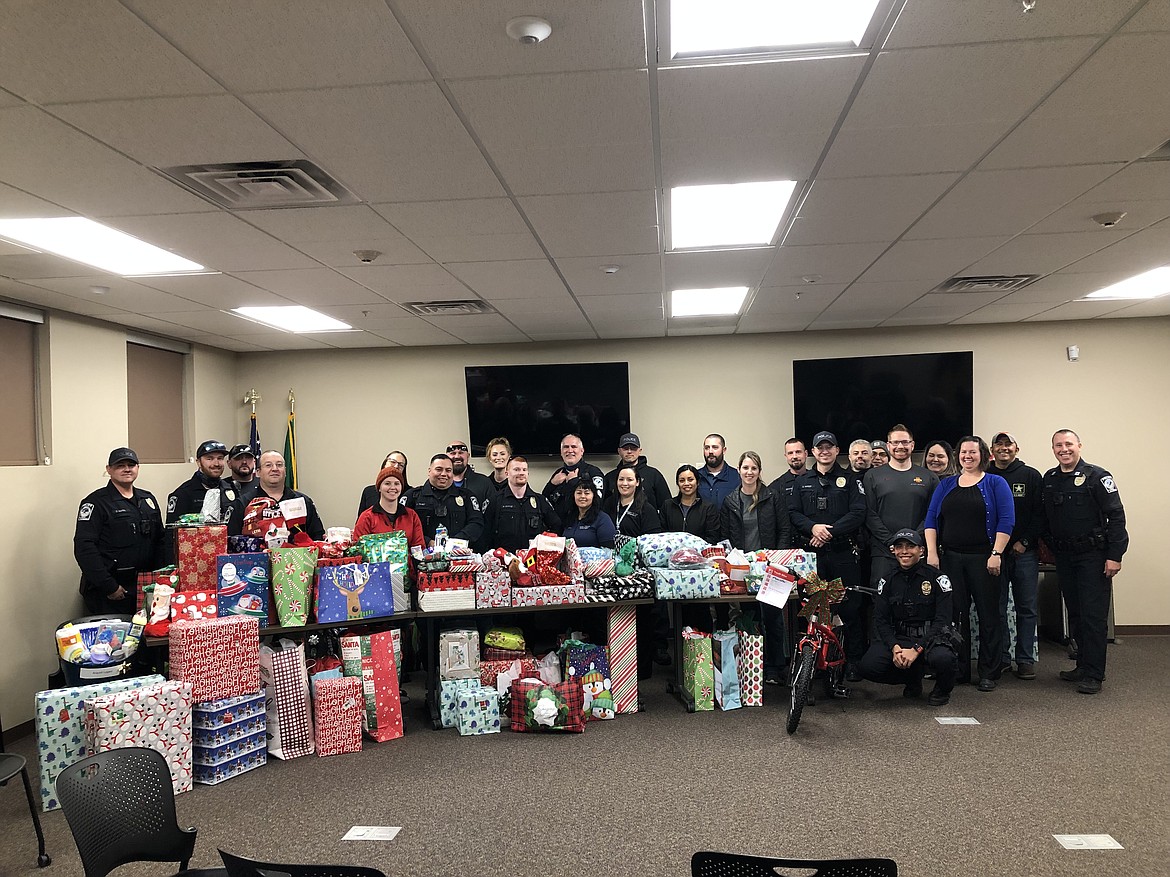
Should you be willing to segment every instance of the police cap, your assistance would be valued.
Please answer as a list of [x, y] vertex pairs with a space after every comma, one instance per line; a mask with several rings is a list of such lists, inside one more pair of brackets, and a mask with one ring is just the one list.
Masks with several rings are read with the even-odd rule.
[[838, 446], [838, 442], [836, 437], [833, 433], [826, 431], [822, 431], [815, 435], [812, 443], [812, 447], [816, 447], [823, 443], [827, 442], [833, 446]]
[[139, 459], [136, 453], [133, 449], [126, 447], [121, 447], [111, 450], [108, 461], [108, 465], [112, 466], [122, 461], [128, 460], [135, 464], [139, 464]]
[[[237, 444], [232, 447], [228, 453], [228, 459], [234, 459], [244, 456], [251, 456], [255, 459], [255, 454], [249, 444]], [[208, 444], [213, 444], [209, 442]]]
[[905, 528], [895, 532], [888, 543], [892, 546], [898, 542], [902, 541], [906, 541], [916, 546], [924, 546], [922, 535], [917, 531], [909, 528]]
[[203, 442], [198, 446], [196, 456], [198, 458], [215, 453], [220, 453], [227, 454], [227, 448], [222, 442], [214, 440], [208, 440]]

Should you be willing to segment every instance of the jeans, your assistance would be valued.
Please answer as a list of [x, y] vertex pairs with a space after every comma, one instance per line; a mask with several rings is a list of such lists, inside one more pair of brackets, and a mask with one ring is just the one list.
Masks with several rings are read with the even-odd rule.
[[1037, 620], [1039, 558], [1035, 548], [1020, 554], [1011, 551], [1005, 557], [1008, 562], [1001, 577], [1000, 606], [1001, 623], [1004, 633], [1003, 663], [1011, 663], [1012, 651], [1007, 612], [1009, 589], [1014, 601], [1016, 624], [1015, 664], [1032, 664], [1036, 662]]

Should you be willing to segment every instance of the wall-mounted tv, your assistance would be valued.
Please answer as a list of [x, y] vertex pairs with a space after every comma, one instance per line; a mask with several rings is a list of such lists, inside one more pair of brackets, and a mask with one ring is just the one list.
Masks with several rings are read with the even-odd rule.
[[465, 375], [470, 441], [473, 456], [483, 456], [490, 439], [500, 436], [508, 438], [515, 453], [531, 457], [558, 457], [561, 436], [570, 432], [581, 434], [587, 456], [613, 453], [622, 434], [630, 429], [630, 404], [628, 362], [538, 365], [473, 366], [465, 367]]
[[793, 361], [795, 435], [807, 443], [823, 428], [834, 432], [844, 453], [849, 442], [858, 438], [885, 439], [890, 426], [902, 422], [913, 432], [917, 452], [924, 450], [927, 442], [941, 438], [953, 444], [959, 437], [973, 433], [973, 354], [962, 352], [878, 356]]

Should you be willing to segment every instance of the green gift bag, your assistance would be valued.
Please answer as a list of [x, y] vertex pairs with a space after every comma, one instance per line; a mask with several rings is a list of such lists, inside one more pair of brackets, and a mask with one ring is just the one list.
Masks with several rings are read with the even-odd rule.
[[686, 690], [693, 698], [695, 711], [712, 711], [714, 707], [714, 672], [712, 646], [712, 640], [710, 634], [692, 631], [683, 631], [683, 683]]
[[368, 563], [386, 562], [399, 564], [405, 569], [407, 564], [408, 552], [407, 536], [404, 531], [396, 530], [388, 533], [368, 534], [360, 537], [359, 542], [364, 560]]
[[283, 547], [271, 549], [271, 582], [279, 623], [283, 627], [303, 627], [307, 622], [318, 552], [316, 547], [310, 548]]

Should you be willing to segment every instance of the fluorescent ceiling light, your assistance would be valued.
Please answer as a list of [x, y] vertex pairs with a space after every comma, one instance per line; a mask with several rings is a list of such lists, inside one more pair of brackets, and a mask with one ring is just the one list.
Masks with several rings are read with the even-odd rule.
[[1103, 288], [1086, 296], [1081, 300], [1140, 299], [1151, 299], [1170, 293], [1170, 266], [1162, 266]]
[[233, 309], [233, 313], [250, 320], [287, 331], [297, 333], [339, 331], [351, 330], [352, 326], [308, 308], [298, 305], [294, 306], [242, 307]]
[[670, 11], [671, 56], [717, 55], [743, 51], [815, 46], [860, 45], [880, 0], [728, 0], [671, 0]]
[[674, 250], [693, 248], [763, 245], [770, 244], [796, 186], [796, 181], [781, 180], [733, 184], [675, 187], [671, 189], [671, 245]]
[[82, 217], [14, 219], [0, 219], [0, 236], [48, 252], [122, 276], [133, 276], [184, 273], [204, 271], [204, 266], [176, 255], [125, 233]]
[[699, 289], [680, 289], [671, 291], [671, 318], [699, 316], [729, 316], [738, 314], [747, 295], [747, 286]]

